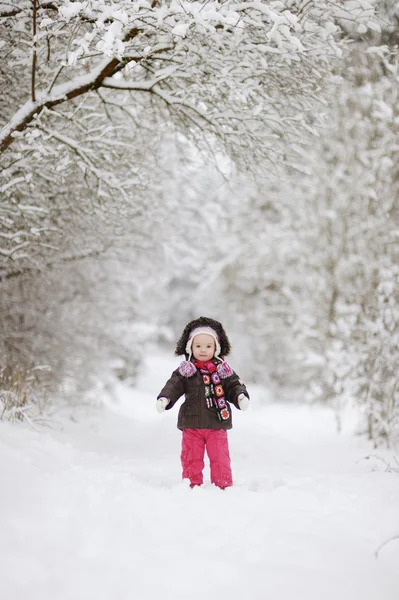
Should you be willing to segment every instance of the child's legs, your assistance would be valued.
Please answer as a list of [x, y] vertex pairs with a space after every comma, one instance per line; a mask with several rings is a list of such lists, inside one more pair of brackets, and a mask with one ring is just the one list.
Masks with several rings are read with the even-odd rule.
[[182, 479], [189, 478], [192, 485], [201, 485], [203, 482], [204, 454], [205, 448], [205, 441], [204, 430], [187, 428], [183, 430], [182, 441], [181, 461], [183, 470], [182, 475]]
[[227, 431], [222, 429], [218, 429], [216, 430], [207, 430], [206, 447], [207, 452], [210, 462], [210, 466], [211, 482], [219, 487], [223, 488], [233, 485], [232, 476], [230, 455], [229, 451]]

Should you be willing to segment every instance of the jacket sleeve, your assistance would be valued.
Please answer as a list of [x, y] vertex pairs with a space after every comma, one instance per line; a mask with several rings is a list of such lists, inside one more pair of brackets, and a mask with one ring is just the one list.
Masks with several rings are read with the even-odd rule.
[[176, 370], [175, 370], [161, 391], [156, 398], [164, 397], [168, 398], [169, 402], [165, 409], [167, 410], [171, 409], [178, 400], [184, 393], [184, 385], [183, 376]]
[[238, 409], [240, 409], [238, 403], [238, 396], [243, 393], [249, 400], [250, 398], [249, 394], [244, 383], [242, 383], [238, 375], [234, 371], [232, 375], [222, 380], [222, 384], [226, 393], [228, 402], [232, 403]]

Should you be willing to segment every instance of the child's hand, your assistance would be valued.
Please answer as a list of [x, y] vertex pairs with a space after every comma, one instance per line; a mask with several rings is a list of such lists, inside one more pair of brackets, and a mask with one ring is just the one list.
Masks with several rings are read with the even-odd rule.
[[169, 403], [169, 399], [164, 397], [160, 397], [156, 402], [156, 409], [158, 413], [163, 413], [166, 407]]
[[245, 395], [241, 393], [238, 397], [238, 402], [239, 408], [243, 411], [247, 410], [249, 406], [249, 400]]

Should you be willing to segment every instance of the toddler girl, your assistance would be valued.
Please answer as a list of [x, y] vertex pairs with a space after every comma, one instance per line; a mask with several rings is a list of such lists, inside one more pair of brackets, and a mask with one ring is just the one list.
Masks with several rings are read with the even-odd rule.
[[244, 410], [249, 407], [249, 396], [245, 386], [229, 365], [224, 361], [224, 357], [230, 352], [231, 346], [223, 327], [220, 322], [203, 316], [187, 325], [177, 343], [175, 355], [182, 355], [186, 358], [173, 373], [158, 396], [156, 407], [159, 413], [171, 409], [180, 397], [184, 394], [186, 399], [180, 407], [177, 426], [183, 432], [181, 458], [183, 472], [182, 477], [190, 479], [190, 487], [201, 485], [203, 481], [204, 455], [205, 447], [210, 461], [211, 482], [222, 489], [233, 485], [227, 434], [227, 430], [232, 428], [232, 419], [230, 403], [239, 409]]

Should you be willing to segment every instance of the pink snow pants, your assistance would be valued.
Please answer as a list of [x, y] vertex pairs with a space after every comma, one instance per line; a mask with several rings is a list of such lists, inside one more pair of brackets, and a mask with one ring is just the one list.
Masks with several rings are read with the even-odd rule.
[[181, 461], [183, 470], [182, 475], [183, 479], [188, 478], [192, 487], [203, 483], [204, 454], [205, 448], [210, 462], [210, 468], [211, 482], [221, 488], [232, 486], [232, 476], [231, 465], [228, 442], [227, 431], [222, 429], [199, 429], [187, 428], [183, 430], [182, 441]]

